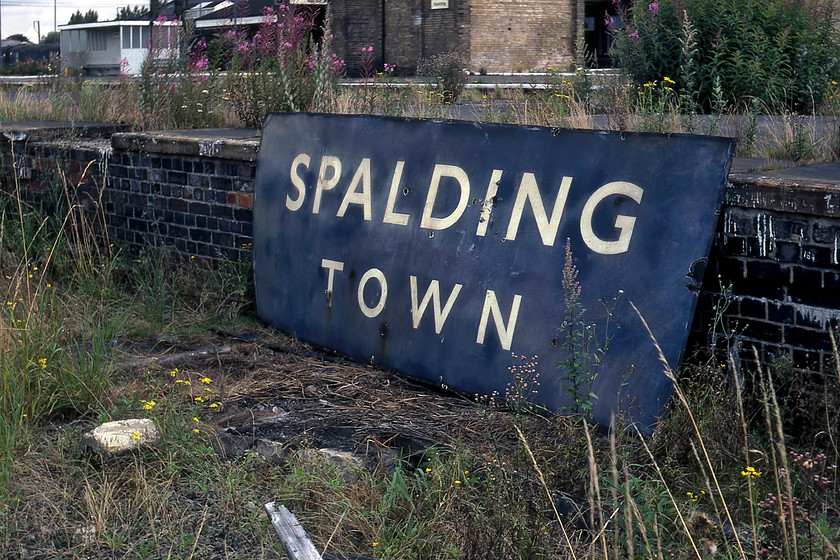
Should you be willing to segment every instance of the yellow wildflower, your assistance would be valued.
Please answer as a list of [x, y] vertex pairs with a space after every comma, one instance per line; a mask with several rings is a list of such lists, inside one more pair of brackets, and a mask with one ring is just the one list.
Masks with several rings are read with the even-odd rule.
[[741, 472], [741, 474], [749, 479], [760, 477], [762, 473], [760, 471], [756, 471], [753, 466], [748, 466], [745, 470]]

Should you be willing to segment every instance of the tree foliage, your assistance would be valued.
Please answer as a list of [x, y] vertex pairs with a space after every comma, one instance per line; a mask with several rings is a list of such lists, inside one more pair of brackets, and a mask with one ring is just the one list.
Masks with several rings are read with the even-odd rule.
[[81, 10], [77, 10], [74, 14], [72, 14], [68, 23], [69, 24], [94, 23], [98, 21], [98, 12], [94, 10], [89, 10], [84, 14], [82, 14]]
[[117, 13], [116, 20], [146, 20], [150, 19], [150, 8], [143, 6], [127, 6], [118, 8]]

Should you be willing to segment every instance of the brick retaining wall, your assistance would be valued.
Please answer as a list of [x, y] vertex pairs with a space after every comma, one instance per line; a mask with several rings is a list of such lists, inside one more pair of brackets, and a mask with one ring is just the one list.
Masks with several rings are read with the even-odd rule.
[[206, 139], [182, 136], [123, 133], [112, 136], [112, 150], [107, 154], [108, 188], [103, 199], [111, 238], [135, 251], [144, 247], [170, 246], [185, 254], [214, 263], [221, 259], [236, 261], [250, 260], [253, 220], [253, 197], [259, 141], [227, 138], [223, 137]]
[[[840, 317], [840, 187], [828, 181], [782, 178], [765, 175], [731, 174], [695, 320], [692, 347], [706, 347], [714, 340], [721, 347], [725, 333], [730, 333], [729, 342], [737, 340], [743, 359], [750, 361], [754, 345], [763, 363], [789, 355], [796, 367], [816, 373], [834, 372], [833, 354], [828, 328], [838, 328]], [[30, 198], [42, 197], [58, 168], [73, 184], [82, 183], [77, 195], [90, 211], [100, 196], [111, 240], [131, 251], [167, 246], [215, 266], [226, 260], [250, 262], [254, 182], [259, 144], [255, 131], [200, 132], [186, 134], [116, 133], [110, 141], [38, 140], [36, 135], [2, 144], [3, 175], [15, 173]]]
[[[791, 357], [795, 368], [821, 373], [834, 372], [834, 360], [829, 328], [837, 329], [840, 318], [840, 186], [830, 182], [803, 178], [794, 179], [763, 175], [733, 174], [727, 187], [714, 247], [695, 319], [696, 333], [714, 333], [720, 346], [724, 346], [726, 333], [739, 342], [741, 359], [753, 360], [753, 346], [758, 352], [762, 363], [767, 363], [776, 358]], [[714, 329], [717, 306], [728, 306]], [[695, 337], [695, 345], [711, 343], [710, 335]]]

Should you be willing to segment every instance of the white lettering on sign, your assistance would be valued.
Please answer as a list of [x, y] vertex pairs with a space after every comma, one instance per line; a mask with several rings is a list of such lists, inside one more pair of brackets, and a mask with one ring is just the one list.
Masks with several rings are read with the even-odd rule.
[[[330, 156], [324, 156], [321, 161], [318, 179], [315, 194], [312, 213], [317, 215], [319, 212], [321, 199], [323, 192], [333, 189], [339, 181], [342, 167], [341, 162], [338, 157]], [[333, 170], [331, 175], [328, 179], [327, 174], [329, 169]]]
[[[441, 305], [440, 282], [436, 279], [432, 279], [421, 300], [419, 296], [418, 278], [410, 274], [409, 281], [411, 322], [414, 329], [418, 329], [427, 309], [431, 303], [436, 335], [441, 333], [464, 285], [456, 283], [450, 292], [445, 304]], [[488, 324], [491, 318], [497, 332], [501, 347], [510, 351], [512, 343], [522, 299], [520, 294], [514, 295], [509, 316], [505, 320], [494, 290], [486, 290], [485, 297], [477, 332], [476, 343], [484, 345], [487, 334]], [[383, 272], [377, 268], [371, 268], [361, 276], [357, 290], [357, 299], [360, 311], [368, 318], [374, 318], [380, 315], [385, 307], [388, 295], [388, 282]], [[320, 267], [327, 269], [327, 307], [331, 307], [335, 272], [343, 272], [345, 262], [323, 258]], [[372, 307], [364, 299], [365, 289], [371, 280], [379, 284], [379, 298]]]
[[430, 301], [432, 301], [436, 335], [440, 333], [460, 291], [463, 286], [462, 284], [455, 284], [443, 308], [441, 309], [439, 281], [435, 279], [432, 280], [422, 300], [418, 307], [418, 296], [417, 277], [412, 275], [410, 279], [411, 313], [414, 330], [418, 328], [421, 320]]
[[561, 220], [567, 197], [572, 181], [572, 177], [563, 177], [555, 202], [550, 220], [547, 216], [534, 175], [530, 173], [524, 173], [521, 179], [505, 239], [515, 241], [526, 199], [530, 204], [543, 244], [547, 246], [553, 246]]
[[299, 154], [292, 162], [290, 177], [292, 184], [296, 189], [298, 194], [296, 199], [292, 199], [288, 194], [286, 200], [286, 207], [292, 211], [296, 211], [300, 209], [303, 204], [305, 195], [305, 184], [302, 179], [298, 174], [298, 169], [301, 164], [308, 169], [310, 164], [311, 157], [306, 154]]
[[480, 344], [484, 344], [488, 319], [491, 314], [503, 349], [510, 350], [522, 296], [517, 294], [514, 297], [513, 302], [507, 324], [504, 323], [501, 311], [494, 290], [487, 290], [477, 333], [476, 343]]
[[[374, 318], [380, 314], [384, 308], [387, 298], [387, 281], [382, 271], [376, 268], [371, 268], [360, 279], [358, 290], [358, 302], [360, 309], [364, 315], [370, 318]], [[369, 307], [364, 300], [364, 291], [367, 284], [372, 278], [379, 283], [380, 291], [379, 300], [374, 307]]]
[[[371, 221], [371, 189], [370, 162], [370, 158], [363, 158], [353, 178], [337, 214], [338, 217], [343, 217], [347, 209], [350, 204], [360, 204], [363, 208], [363, 212], [364, 220]], [[362, 192], [357, 191], [358, 184], [362, 184]]]
[[580, 229], [582, 238], [587, 246], [597, 253], [609, 255], [627, 252], [634, 227], [637, 218], [619, 214], [616, 218], [614, 224], [616, 228], [620, 230], [619, 238], [615, 241], [606, 241], [598, 237], [592, 229], [592, 216], [598, 204], [608, 196], [617, 195], [625, 195], [640, 205], [644, 190], [636, 185], [628, 182], [619, 181], [609, 183], [596, 190], [587, 201], [581, 213]]
[[401, 182], [402, 174], [405, 162], [403, 161], [397, 161], [393, 175], [384, 217], [383, 218], [383, 223], [406, 226], [408, 223], [409, 215], [395, 212], [394, 209]]
[[331, 307], [332, 298], [334, 281], [334, 275], [335, 271], [343, 271], [344, 263], [339, 261], [335, 261], [327, 259], [322, 259], [322, 268], [328, 269], [328, 275], [326, 292], [327, 304], [327, 308]]
[[[441, 231], [455, 226], [463, 216], [471, 198], [471, 184], [467, 173], [459, 166], [437, 163], [433, 169], [419, 224], [420, 228]], [[524, 172], [517, 186], [503, 241], [516, 241], [527, 205], [533, 215], [542, 244], [553, 248], [563, 219], [565, 207], [574, 179], [568, 176], [562, 177], [549, 215], [546, 209], [535, 175], [529, 172]], [[602, 186], [590, 195], [581, 212], [579, 226], [582, 239], [590, 250], [603, 255], [613, 255], [626, 252], [629, 248], [636, 222], [636, 216], [619, 215], [615, 216], [614, 227], [619, 230], [618, 240], [606, 240], [597, 236], [592, 227], [593, 214], [600, 203], [610, 196], [625, 196], [640, 205], [644, 192], [642, 188], [630, 182], [616, 181]], [[372, 174], [371, 158], [362, 158], [343, 195], [336, 217], [343, 218], [351, 205], [360, 206], [364, 221], [372, 221], [375, 213], [373, 191], [377, 184]], [[324, 155], [319, 164], [312, 205], [312, 214], [320, 213], [322, 199], [340, 183], [343, 165], [337, 156]], [[411, 215], [397, 210], [399, 193], [408, 194], [408, 187], [401, 190], [405, 161], [399, 160], [395, 163], [382, 219], [383, 223], [406, 227], [410, 224]], [[500, 219], [497, 198], [498, 187], [505, 171], [493, 168], [483, 199], [476, 228], [476, 236], [486, 237], [490, 219]], [[312, 156], [301, 153], [293, 159], [290, 171], [292, 191], [286, 195], [286, 208], [293, 212], [300, 210], [305, 202], [307, 186], [301, 174], [301, 167], [310, 170]], [[451, 209], [435, 208], [440, 190], [458, 188], [456, 206]]]
[[485, 236], [489, 223], [498, 188], [498, 184], [502, 177], [504, 171], [494, 169], [485, 195], [479, 219], [479, 223], [477, 228], [476, 235], [481, 236]]
[[[420, 227], [426, 229], [443, 230], [454, 225], [461, 216], [466, 208], [469, 201], [470, 187], [469, 180], [465, 172], [458, 166], [437, 164], [434, 169], [421, 220]], [[449, 177], [454, 179], [458, 182], [460, 189], [460, 198], [457, 206], [449, 215], [443, 218], [432, 217], [433, 208], [438, 192], [440, 182], [443, 177]]]

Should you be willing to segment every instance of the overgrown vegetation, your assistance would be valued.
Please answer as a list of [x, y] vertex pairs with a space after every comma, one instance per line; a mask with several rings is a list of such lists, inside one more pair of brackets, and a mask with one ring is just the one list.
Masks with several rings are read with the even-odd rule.
[[840, 76], [840, 58], [837, 50], [838, 40], [833, 3], [816, 0], [662, 0], [636, 2], [622, 15], [627, 23], [616, 34], [615, 52], [620, 64], [638, 86], [668, 77], [676, 82], [676, 89], [687, 102], [694, 102], [705, 111], [715, 111], [715, 87], [720, 87], [722, 100], [731, 107], [743, 107], [753, 99], [759, 99], [766, 107], [783, 107], [791, 111], [811, 112], [819, 107], [829, 95], [830, 84]]
[[[232, 358], [214, 357], [173, 367], [154, 366], [154, 360], [127, 367], [125, 356], [207, 344], [207, 326], [223, 323], [275, 340], [278, 335], [255, 325], [242, 301], [241, 276], [205, 270], [155, 247], [142, 255], [125, 255], [109, 241], [100, 217], [76, 204], [75, 186], [57, 173], [52, 186], [38, 204], [26, 201], [13, 176], [4, 177], [0, 215], [0, 282], [4, 295], [0, 335], [0, 557], [277, 558], [284, 555], [260, 507], [269, 500], [283, 503], [296, 513], [319, 549], [376, 558], [840, 558], [840, 488], [837, 474], [840, 370], [823, 377], [804, 376], [783, 359], [768, 370], [741, 371], [735, 362], [693, 364], [673, 379], [678, 391], [668, 417], [649, 438], [620, 425], [606, 436], [579, 419], [588, 413], [588, 389], [597, 352], [581, 336], [573, 268], [567, 269], [568, 331], [578, 397], [571, 414], [537, 414], [530, 401], [539, 384], [539, 357], [513, 357], [509, 389], [502, 399], [476, 404], [402, 385], [383, 372], [351, 365], [326, 376], [327, 363], [247, 345]], [[220, 458], [210, 445], [220, 424], [251, 421], [256, 406], [323, 411], [323, 401], [346, 410], [375, 411], [390, 402], [389, 423], [408, 413], [413, 438], [429, 429], [437, 443], [421, 456], [386, 460], [392, 441], [369, 436], [362, 447], [381, 459], [368, 467], [331, 461], [313, 451], [304, 436], [289, 447], [285, 462], [271, 462], [251, 451], [231, 461]], [[75, 451], [79, 435], [100, 421], [141, 416], [155, 420], [162, 441], [135, 454], [104, 462]]]
[[192, 30], [181, 22], [159, 20], [152, 31], [152, 51], [137, 80], [127, 76], [116, 82], [62, 75], [44, 84], [31, 83], [2, 92], [0, 99], [0, 121], [37, 119], [121, 122], [142, 130], [260, 125], [265, 114], [271, 111], [307, 111], [374, 114], [428, 118], [462, 118], [517, 124], [635, 131], [722, 134], [739, 138], [738, 155], [804, 161], [835, 161], [840, 155], [840, 136], [837, 81], [840, 70], [836, 29], [832, 26], [833, 8], [816, 1], [801, 2], [673, 1], [635, 3], [623, 16], [624, 26], [615, 31], [614, 56], [622, 65], [625, 74], [593, 72], [593, 58], [582, 39], [576, 42], [571, 72], [550, 68], [531, 92], [516, 89], [470, 90], [466, 62], [456, 53], [445, 53], [420, 62], [417, 81], [395, 77], [405, 71], [387, 63], [378, 68], [372, 46], [362, 47], [362, 66], [351, 70], [363, 79], [340, 83], [346, 67], [331, 50], [330, 37], [309, 8], [284, 6], [267, 10], [258, 31], [252, 37], [234, 28], [208, 42], [191, 40]]
[[[100, 216], [78, 205], [75, 186], [57, 171], [52, 185], [37, 204], [27, 200], [13, 174], [2, 178], [0, 209], [0, 287], [5, 295], [0, 320], [0, 557], [271, 558], [284, 556], [259, 506], [268, 501], [282, 502], [297, 514], [320, 550], [380, 558], [840, 558], [840, 488], [837, 474], [840, 403], [840, 367], [824, 376], [806, 376], [782, 358], [769, 369], [742, 370], [740, 361], [696, 363], [671, 376], [678, 390], [669, 415], [649, 438], [621, 425], [605, 436], [583, 421], [591, 411], [590, 389], [610, 334], [591, 339], [581, 314], [574, 268], [567, 263], [564, 301], [558, 303], [559, 328], [569, 358], [561, 364], [541, 364], [538, 357], [513, 356], [508, 391], [476, 404], [400, 386], [386, 373], [359, 366], [327, 379], [325, 362], [248, 346], [235, 358], [189, 363], [177, 368], [126, 366], [119, 358], [196, 345], [207, 340], [206, 327], [221, 323], [296, 345], [251, 322], [246, 276], [237, 262], [214, 273], [157, 246], [140, 255], [127, 255], [109, 241]], [[837, 128], [818, 134], [815, 106], [834, 115], [836, 84], [829, 81], [822, 97], [811, 97], [809, 117], [792, 112], [806, 107], [794, 91], [765, 101], [753, 95], [744, 115], [733, 114], [731, 84], [703, 73], [704, 26], [687, 14], [670, 15], [678, 31], [671, 51], [689, 62], [673, 69], [656, 68], [635, 87], [604, 79], [592, 90], [594, 78], [582, 46], [574, 74], [550, 71], [545, 89], [535, 94], [460, 92], [458, 84], [397, 88], [381, 79], [394, 69], [369, 67], [363, 84], [344, 89], [335, 84], [336, 64], [326, 42], [314, 49], [293, 42], [267, 21], [259, 39], [225, 37], [239, 48], [196, 44], [189, 59], [175, 56], [181, 39], [167, 45], [170, 68], [146, 67], [141, 81], [112, 85], [96, 81], [59, 80], [44, 97], [34, 84], [12, 92], [0, 106], [0, 120], [42, 118], [123, 121], [140, 128], [257, 124], [265, 111], [283, 108], [443, 117], [468, 103], [479, 120], [555, 126], [599, 126], [594, 115], [603, 114], [610, 129], [737, 133], [744, 153], [807, 160], [837, 158]], [[437, 428], [436, 444], [421, 456], [384, 460], [393, 441], [368, 438], [364, 446], [382, 459], [370, 467], [339, 465], [312, 451], [305, 437], [295, 443], [284, 462], [272, 462], [251, 451], [231, 461], [221, 459], [210, 446], [220, 425], [251, 420], [254, 407], [322, 407], [325, 403], [369, 412], [394, 402], [393, 414], [404, 413], [416, 402], [424, 416], [412, 419], [412, 435], [427, 423]], [[162, 434], [161, 442], [136, 454], [105, 462], [75, 452], [79, 435], [99, 421], [141, 416], [152, 418]], [[543, 415], [532, 403], [542, 368], [558, 368], [574, 399], [567, 412]], [[773, 139], [757, 135], [759, 119], [780, 109]], [[250, 68], [249, 76], [224, 77], [221, 68]], [[461, 79], [458, 63], [432, 75]], [[291, 21], [300, 30], [312, 29], [306, 20]], [[695, 82], [697, 96], [680, 94]], [[671, 3], [656, 6], [663, 20]], [[457, 409], [442, 422], [434, 415]]]

